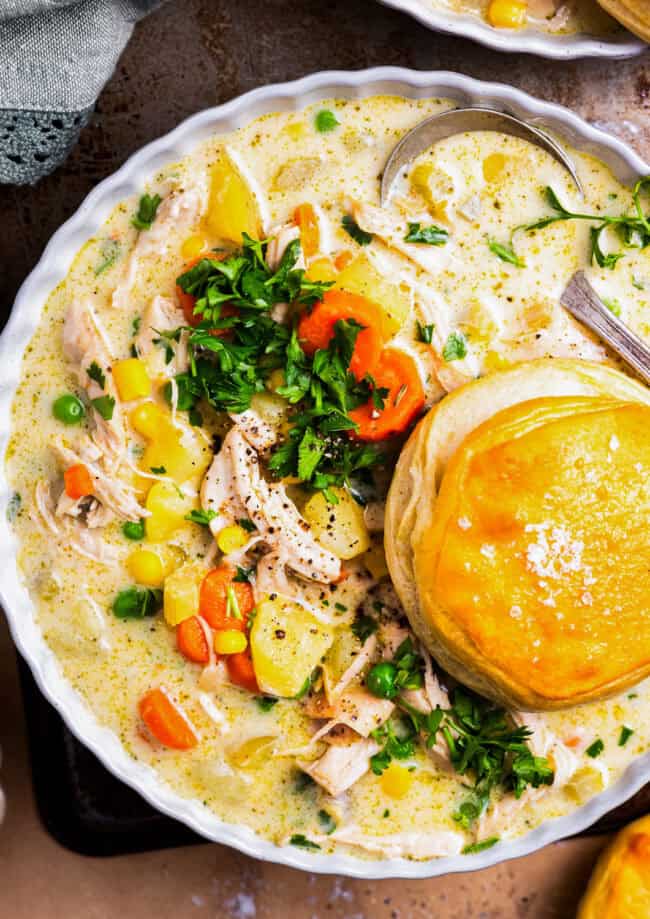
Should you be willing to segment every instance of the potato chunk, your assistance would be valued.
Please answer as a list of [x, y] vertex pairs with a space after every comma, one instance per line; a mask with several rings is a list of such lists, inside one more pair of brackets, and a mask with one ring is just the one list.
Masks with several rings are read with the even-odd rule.
[[241, 245], [243, 232], [254, 238], [261, 238], [261, 221], [259, 205], [252, 189], [228, 153], [223, 149], [212, 168], [210, 193], [207, 216], [205, 221], [208, 231], [218, 237]]
[[374, 303], [381, 311], [384, 322], [384, 332], [387, 338], [392, 337], [408, 319], [411, 307], [410, 298], [406, 290], [388, 280], [380, 274], [365, 254], [360, 254], [339, 273], [335, 287], [363, 296]]
[[321, 491], [316, 493], [304, 504], [303, 515], [311, 527], [318, 542], [325, 548], [342, 560], [352, 559], [370, 548], [371, 542], [368, 530], [364, 520], [363, 510], [346, 489], [332, 489], [338, 499], [338, 504], [330, 504]]
[[334, 629], [317, 621], [306, 609], [291, 601], [278, 596], [275, 600], [264, 599], [258, 604], [250, 634], [250, 643], [256, 677], [261, 691], [277, 696], [291, 698], [300, 692], [334, 639]]

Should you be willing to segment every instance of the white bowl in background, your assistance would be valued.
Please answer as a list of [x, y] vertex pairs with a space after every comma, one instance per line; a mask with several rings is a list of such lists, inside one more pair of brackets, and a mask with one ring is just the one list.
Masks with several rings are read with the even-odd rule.
[[462, 36], [501, 52], [525, 52], [552, 59], [567, 60], [590, 57], [603, 57], [611, 59], [626, 59], [642, 53], [649, 45], [624, 29], [608, 37], [581, 33], [563, 35], [550, 33], [531, 27], [520, 29], [496, 29], [478, 15], [457, 13], [450, 10], [436, 9], [427, 5], [427, 0], [378, 0], [383, 4], [408, 14], [432, 30]]
[[[144, 147], [90, 193], [73, 216], [53, 235], [41, 258], [19, 290], [11, 316], [0, 339], [0, 451], [4, 457], [10, 432], [12, 398], [20, 378], [22, 355], [36, 329], [49, 292], [65, 277], [78, 249], [99, 230], [119, 201], [140, 191], [147, 180], [166, 163], [177, 161], [212, 134], [232, 131], [265, 112], [297, 110], [327, 97], [360, 98], [375, 94], [395, 94], [411, 98], [440, 97], [466, 105], [485, 105], [506, 111], [545, 128], [577, 149], [596, 155], [610, 166], [620, 181], [629, 184], [650, 171], [650, 167], [622, 142], [590, 125], [563, 107], [539, 100], [506, 85], [482, 82], [452, 72], [418, 72], [400, 68], [385, 67], [356, 72], [321, 72], [296, 81], [257, 89], [225, 104], [190, 117], [170, 133]], [[115, 733], [102, 726], [64, 677], [34, 618], [34, 608], [17, 570], [17, 541], [3, 511], [0, 515], [0, 596], [14, 640], [44, 694], [59, 712], [72, 732], [92, 751], [112, 773], [139, 792], [156, 809], [179, 820], [209, 840], [224, 843], [252, 856], [310, 871], [366, 878], [406, 877], [419, 878], [477, 869], [532, 852], [552, 842], [579, 832], [631, 796], [650, 779], [650, 753], [635, 760], [617, 783], [570, 815], [543, 823], [525, 836], [500, 843], [482, 853], [417, 862], [404, 859], [365, 860], [342, 854], [311, 854], [291, 846], [279, 847], [243, 826], [224, 823], [197, 800], [184, 799], [167, 786], [150, 767], [129, 757]], [[3, 462], [0, 471], [0, 508], [7, 509], [10, 493]]]

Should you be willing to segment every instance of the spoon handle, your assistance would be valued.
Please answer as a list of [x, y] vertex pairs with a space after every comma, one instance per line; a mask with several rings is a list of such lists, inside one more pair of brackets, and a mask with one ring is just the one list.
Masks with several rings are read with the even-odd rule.
[[562, 295], [560, 302], [571, 314], [594, 332], [602, 339], [643, 379], [646, 384], [650, 385], [650, 348], [625, 325], [600, 299], [582, 271], [577, 271]]

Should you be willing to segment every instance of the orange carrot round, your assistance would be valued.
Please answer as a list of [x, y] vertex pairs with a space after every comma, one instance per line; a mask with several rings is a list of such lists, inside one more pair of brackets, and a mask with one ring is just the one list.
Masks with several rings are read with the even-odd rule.
[[146, 693], [140, 701], [139, 706], [140, 717], [152, 735], [163, 745], [174, 749], [187, 750], [197, 745], [198, 739], [191, 725], [184, 715], [162, 689], [156, 688]]
[[316, 255], [320, 248], [320, 234], [318, 220], [314, 207], [308, 203], [304, 203], [295, 208], [294, 215], [294, 221], [300, 229], [300, 237], [302, 250], [306, 258], [310, 258]]
[[314, 354], [317, 350], [326, 348], [334, 335], [336, 321], [355, 319], [363, 328], [358, 334], [349, 369], [359, 381], [368, 373], [372, 374], [378, 362], [383, 342], [381, 315], [377, 307], [364, 297], [341, 290], [330, 290], [325, 293], [322, 301], [318, 302], [310, 313], [305, 313], [300, 320], [298, 328], [298, 335], [302, 347], [307, 354]]
[[87, 466], [83, 464], [74, 464], [64, 471], [64, 476], [65, 492], [72, 500], [77, 500], [93, 493], [93, 481]]
[[226, 661], [229, 677], [233, 683], [253, 693], [259, 693], [259, 687], [256, 678], [250, 648], [245, 651], [227, 656]]
[[334, 260], [335, 267], [339, 271], [343, 271], [354, 259], [353, 253], [349, 250], [343, 250], [337, 254]]
[[210, 654], [207, 640], [203, 627], [197, 616], [193, 616], [180, 622], [176, 630], [177, 646], [180, 652], [189, 660], [198, 663], [204, 664], [209, 662]]
[[373, 375], [377, 389], [387, 389], [388, 393], [384, 398], [384, 406], [382, 410], [376, 409], [371, 399], [365, 404], [349, 412], [350, 418], [357, 423], [359, 429], [351, 433], [353, 437], [367, 441], [380, 441], [389, 436], [403, 432], [421, 411], [424, 405], [424, 391], [416, 363], [409, 355], [399, 349], [387, 348], [382, 351], [380, 359]]
[[228, 566], [222, 565], [210, 570], [203, 579], [200, 589], [199, 612], [212, 628], [219, 630], [228, 629], [245, 630], [248, 616], [254, 607], [253, 587], [247, 582], [234, 581], [236, 571]]

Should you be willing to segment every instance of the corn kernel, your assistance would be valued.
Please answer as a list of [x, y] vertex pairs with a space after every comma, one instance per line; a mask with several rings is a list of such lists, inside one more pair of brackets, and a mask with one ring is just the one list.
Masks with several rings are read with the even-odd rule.
[[410, 789], [414, 779], [414, 774], [405, 767], [393, 762], [388, 767], [383, 773], [380, 780], [382, 790], [386, 795], [397, 799], [402, 798], [407, 794]]
[[183, 243], [181, 247], [181, 253], [184, 260], [189, 261], [198, 258], [207, 247], [207, 245], [204, 237], [197, 234], [195, 234], [188, 237]]
[[484, 365], [486, 370], [491, 371], [495, 371], [504, 370], [511, 366], [511, 362], [496, 351], [490, 349], [485, 356]]
[[137, 583], [152, 587], [160, 587], [164, 580], [164, 567], [160, 558], [155, 552], [145, 549], [137, 549], [129, 555], [126, 561], [126, 566], [128, 571], [131, 576]]
[[506, 165], [507, 160], [504, 154], [498, 152], [488, 155], [483, 162], [483, 174], [486, 181], [490, 183], [498, 180]]
[[487, 18], [490, 24], [496, 28], [519, 28], [525, 24], [527, 11], [527, 4], [518, 0], [491, 0], [487, 13]]
[[223, 528], [218, 534], [216, 538], [217, 545], [220, 551], [225, 555], [227, 555], [242, 548], [248, 541], [250, 537], [244, 528], [239, 525], [231, 525]]
[[152, 438], [158, 434], [161, 428], [168, 420], [167, 414], [156, 403], [149, 401], [141, 404], [134, 408], [130, 415], [130, 421], [133, 428], [140, 434], [148, 438]]
[[217, 654], [227, 655], [240, 653], [246, 650], [248, 643], [246, 635], [242, 632], [237, 630], [222, 630], [216, 632], [214, 636], [214, 649]]
[[150, 395], [151, 391], [151, 382], [145, 366], [138, 358], [129, 358], [115, 363], [112, 368], [113, 377], [120, 399], [127, 402]]

